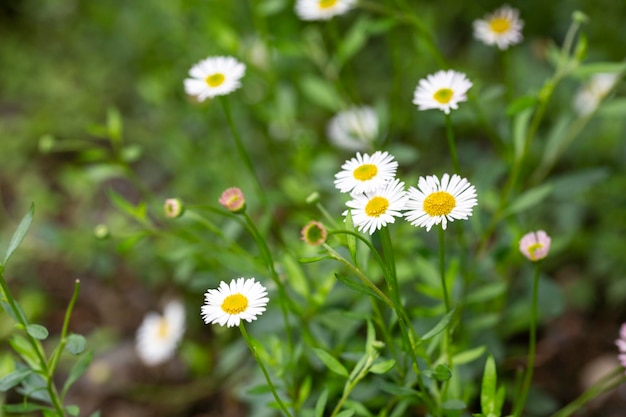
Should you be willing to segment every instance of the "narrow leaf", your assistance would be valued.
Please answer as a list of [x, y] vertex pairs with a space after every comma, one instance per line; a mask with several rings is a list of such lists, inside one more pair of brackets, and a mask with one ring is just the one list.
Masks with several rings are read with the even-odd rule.
[[326, 366], [330, 370], [338, 374], [347, 378], [349, 374], [345, 367], [336, 359], [334, 357], [324, 350], [319, 348], [314, 348], [313, 350], [317, 356]]
[[22, 219], [12, 237], [5, 256], [3, 263], [3, 265], [6, 265], [10, 257], [20, 244], [24, 238], [31, 224], [34, 213], [34, 204], [31, 204], [30, 209]]
[[379, 300], [383, 301], [376, 292], [367, 286], [358, 281], [353, 280], [345, 277], [335, 272], [335, 277], [340, 281], [351, 288], [361, 293], [378, 298]]
[[376, 374], [385, 374], [395, 366], [396, 362], [393, 358], [388, 360], [377, 363], [370, 367], [369, 372]]
[[0, 379], [0, 391], [7, 391], [12, 388], [18, 385], [25, 378], [32, 373], [32, 370], [28, 368], [16, 370]]
[[481, 398], [480, 396], [482, 413], [487, 415], [496, 413], [496, 398], [497, 378], [495, 362], [492, 355], [489, 355], [485, 364], [481, 392]]
[[66, 392], [71, 386], [75, 382], [82, 376], [87, 369], [91, 362], [93, 358], [93, 351], [88, 351], [87, 353], [80, 357], [72, 367], [70, 371], [69, 375], [63, 387], [61, 396], [64, 397]]
[[435, 326], [420, 338], [422, 342], [427, 340], [437, 335], [443, 331], [447, 327], [451, 320], [455, 311], [454, 307], [451, 311], [444, 316], [442, 318]]
[[352, 409], [347, 409], [349, 410], [345, 410], [337, 414], [337, 417], [350, 417], [354, 415], [356, 410]]
[[80, 408], [78, 406], [74, 405], [70, 405], [65, 408], [67, 412], [69, 415], [77, 417], [78, 416], [80, 412]]
[[578, 66], [577, 68], [572, 71], [572, 76], [584, 78], [598, 73], [620, 73], [626, 71], [626, 63], [622, 62], [599, 62], [597, 63], [592, 63]]
[[323, 417], [324, 411], [326, 406], [328, 394], [328, 388], [326, 387], [322, 392], [319, 397], [316, 403], [315, 408], [315, 417]]
[[486, 346], [479, 346], [479, 347], [464, 351], [460, 353], [453, 356], [452, 360], [455, 365], [459, 365], [468, 363], [473, 361], [477, 359], [482, 356], [486, 349]]
[[544, 184], [531, 189], [521, 194], [508, 206], [504, 212], [504, 216], [506, 216], [518, 213], [528, 209], [536, 205], [542, 201], [551, 193], [554, 188], [552, 184]]
[[531, 114], [532, 116], [532, 109], [526, 109], [515, 116], [513, 123], [513, 138], [515, 161], [519, 160], [524, 152], [526, 137], [529, 125]]

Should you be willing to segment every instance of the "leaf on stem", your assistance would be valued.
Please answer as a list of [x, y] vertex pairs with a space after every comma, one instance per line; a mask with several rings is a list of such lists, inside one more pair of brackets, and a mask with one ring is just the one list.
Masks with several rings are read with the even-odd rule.
[[67, 339], [67, 343], [65, 349], [69, 351], [73, 355], [77, 355], [83, 352], [86, 346], [86, 339], [82, 335], [76, 334], [70, 334]]
[[23, 380], [33, 372], [30, 368], [20, 369], [16, 370], [5, 376], [0, 379], [0, 391], [5, 392], [21, 383]]
[[346, 368], [336, 359], [330, 354], [324, 350], [319, 348], [313, 348], [314, 352], [317, 356], [325, 365], [328, 369], [338, 374], [347, 378], [349, 374]]
[[44, 340], [49, 336], [49, 332], [48, 331], [44, 326], [36, 324], [29, 324], [26, 328], [27, 333], [32, 337], [38, 340]]
[[34, 211], [34, 204], [31, 204], [30, 209], [22, 219], [12, 237], [5, 256], [3, 263], [3, 265], [6, 265], [9, 259], [20, 244], [24, 238], [32, 222]]

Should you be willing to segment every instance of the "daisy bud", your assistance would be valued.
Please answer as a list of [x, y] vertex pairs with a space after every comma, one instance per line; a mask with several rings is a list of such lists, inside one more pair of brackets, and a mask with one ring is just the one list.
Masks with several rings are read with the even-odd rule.
[[228, 210], [233, 213], [241, 213], [245, 211], [245, 197], [243, 193], [238, 187], [232, 187], [225, 190], [222, 194], [218, 201], [224, 207]]
[[173, 198], [165, 199], [164, 208], [165, 216], [169, 218], [179, 218], [184, 212], [184, 205], [180, 199]]
[[314, 246], [318, 246], [323, 244], [326, 240], [327, 236], [327, 232], [323, 224], [317, 221], [313, 220], [304, 226], [301, 232], [301, 239], [309, 245]]
[[102, 240], [106, 239], [110, 236], [110, 232], [107, 226], [103, 224], [99, 224], [94, 228], [93, 233], [94, 235], [97, 239]]
[[522, 254], [532, 261], [535, 262], [545, 258], [548, 254], [551, 242], [551, 238], [547, 235], [545, 231], [541, 230], [536, 232], [530, 232], [523, 236], [519, 243], [520, 250]]

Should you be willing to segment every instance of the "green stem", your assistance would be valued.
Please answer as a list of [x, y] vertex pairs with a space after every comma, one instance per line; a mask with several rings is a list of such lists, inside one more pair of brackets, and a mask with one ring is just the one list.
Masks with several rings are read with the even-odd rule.
[[31, 336], [26, 330], [28, 323], [26, 319], [22, 314], [21, 310], [19, 309], [15, 300], [11, 294], [4, 277], [4, 265], [0, 265], [0, 286], [4, 295], [20, 325], [25, 329], [27, 339], [36, 353], [41, 369], [47, 380], [47, 390], [53, 405], [59, 417], [65, 417], [65, 412], [64, 410], [56, 388], [53, 383], [53, 377], [43, 353], [43, 349], [40, 342]]
[[291, 328], [289, 324], [287, 300], [289, 299], [285, 288], [275, 268], [273, 257], [266, 241], [260, 233], [254, 222], [246, 212], [241, 213], [245, 220], [246, 227], [256, 241], [263, 258], [270, 273], [272, 279], [276, 285], [279, 293], [279, 299], [286, 331], [288, 344], [291, 352], [293, 352], [293, 348], [294, 346], [291, 332]]
[[451, 116], [450, 114], [445, 114], [446, 130], [446, 135], [450, 150], [453, 166], [455, 173], [460, 174], [460, 167], [456, 148], [454, 135], [452, 123]]
[[49, 363], [49, 367], [51, 375], [55, 372], [59, 359], [64, 348], [67, 342], [67, 334], [70, 318], [80, 290], [80, 280], [76, 279], [74, 287], [74, 291], [67, 308], [65, 314], [64, 320], [60, 337], [60, 343], [56, 350], [52, 356]]
[[238, 152], [241, 158], [254, 180], [260, 200], [265, 207], [267, 200], [260, 180], [257, 175], [250, 157], [246, 150], [242, 140], [236, 127], [233, 119], [228, 98], [221, 96], [219, 98], [234, 140]]
[[255, 359], [259, 365], [265, 377], [269, 387], [275, 399], [282, 410], [286, 416], [291, 417], [291, 414], [279, 396], [274, 385], [273, 384], [268, 372], [255, 347], [251, 337], [248, 334], [245, 328], [243, 321], [241, 321], [239, 327], [240, 330], [249, 348]]
[[605, 376], [577, 398], [550, 417], [568, 417], [576, 412], [581, 410], [584, 405], [600, 395], [611, 390], [620, 385], [626, 382], [626, 375], [624, 375], [624, 369], [622, 366], [618, 366], [614, 371]]
[[383, 260], [387, 267], [388, 274], [385, 275], [391, 296], [397, 309], [402, 309], [399, 293], [399, 287], [397, 279], [396, 269], [392, 245], [389, 231], [387, 227], [383, 227], [380, 231], [380, 235], [383, 255]]
[[533, 283], [531, 313], [529, 335], [529, 350], [526, 373], [525, 374], [521, 391], [518, 402], [515, 404], [513, 416], [516, 417], [520, 417], [523, 411], [530, 386], [534, 369], [536, 346], [537, 311], [539, 278], [540, 274], [540, 263], [535, 263], [535, 271]]
[[440, 276], [443, 295], [446, 311], [446, 313], [449, 313], [451, 308], [450, 305], [450, 301], [447, 287], [445, 269], [445, 241], [444, 237], [445, 233], [442, 226], [438, 227], [439, 247], [439, 262]]

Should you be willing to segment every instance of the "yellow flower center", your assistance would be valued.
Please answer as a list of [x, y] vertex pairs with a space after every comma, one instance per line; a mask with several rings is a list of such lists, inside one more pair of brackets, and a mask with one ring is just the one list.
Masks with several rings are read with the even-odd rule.
[[337, 2], [337, 0], [320, 0], [319, 3], [320, 10], [321, 9], [327, 9], [333, 7]]
[[423, 208], [426, 213], [431, 216], [436, 216], [447, 215], [453, 210], [456, 205], [456, 201], [454, 197], [449, 193], [445, 191], [440, 191], [429, 194], [425, 199], [423, 203]]
[[216, 87], [220, 85], [224, 82], [225, 78], [224, 74], [219, 73], [215, 73], [206, 77], [205, 82], [211, 87]]
[[169, 326], [167, 321], [163, 316], [159, 321], [157, 336], [158, 339], [166, 339], [169, 333]]
[[372, 164], [363, 164], [354, 170], [353, 173], [354, 178], [360, 181], [364, 181], [369, 180], [376, 176], [378, 170], [376, 165]]
[[376, 196], [370, 199], [365, 208], [365, 213], [370, 217], [377, 217], [385, 213], [389, 206], [389, 202], [385, 197]]
[[226, 297], [221, 306], [222, 310], [228, 314], [233, 315], [241, 313], [247, 309], [248, 305], [248, 298], [238, 292], [237, 294], [233, 294]]
[[434, 93], [433, 98], [438, 102], [442, 104], [446, 104], [450, 101], [453, 96], [454, 93], [452, 89], [447, 88], [443, 88], [438, 90]]
[[489, 21], [489, 25], [492, 31], [498, 34], [502, 34], [508, 32], [511, 26], [511, 22], [506, 18], [500, 17], [495, 17], [497, 18], [493, 18]]
[[530, 255], [531, 259], [531, 260], [535, 261], [536, 259], [535, 253], [543, 248], [543, 245], [540, 243], [536, 243], [529, 245], [527, 249]]

